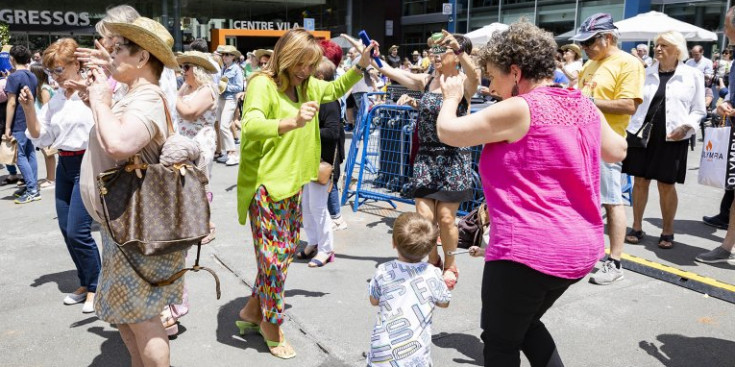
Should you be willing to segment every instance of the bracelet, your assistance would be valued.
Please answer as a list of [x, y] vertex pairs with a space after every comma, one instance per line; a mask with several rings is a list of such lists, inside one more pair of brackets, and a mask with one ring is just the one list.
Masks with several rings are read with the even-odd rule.
[[458, 50], [453, 50], [454, 54], [458, 56], [462, 54], [465, 51], [461, 48]]
[[354, 66], [358, 71], [362, 72], [366, 71], [366, 68], [365, 68], [358, 64], [355, 64]]

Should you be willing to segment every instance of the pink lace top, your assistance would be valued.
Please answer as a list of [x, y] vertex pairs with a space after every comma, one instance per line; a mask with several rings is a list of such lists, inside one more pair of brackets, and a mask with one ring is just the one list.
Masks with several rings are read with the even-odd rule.
[[486, 253], [486, 261], [505, 260], [519, 262], [543, 273], [562, 278], [573, 279], [581, 278], [591, 270], [604, 251], [603, 225], [600, 209], [599, 167], [600, 163], [600, 118], [594, 105], [577, 90], [548, 87], [541, 87], [521, 96], [529, 105], [531, 120], [529, 132], [516, 143], [499, 142], [485, 145], [480, 158], [479, 169], [487, 202], [491, 226], [489, 243]]

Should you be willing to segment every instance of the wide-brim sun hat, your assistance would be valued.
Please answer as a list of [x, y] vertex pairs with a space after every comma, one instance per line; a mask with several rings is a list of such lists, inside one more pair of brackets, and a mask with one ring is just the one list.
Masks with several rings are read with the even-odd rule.
[[221, 55], [226, 53], [229, 54], [233, 54], [236, 58], [240, 58], [241, 54], [242, 55], [240, 51], [238, 51], [236, 47], [231, 45], [219, 45], [215, 51]]
[[190, 64], [198, 66], [203, 68], [209, 73], [215, 73], [218, 71], [213, 64], [213, 60], [210, 60], [209, 55], [198, 51], [188, 51], [176, 56], [176, 59], [179, 65]]
[[274, 50], [268, 49], [258, 49], [254, 51], [255, 58], [258, 60], [263, 56], [268, 55], [266, 56], [272, 57], [273, 51]]
[[173, 69], [178, 68], [178, 63], [172, 49], [174, 43], [174, 39], [165, 27], [159, 23], [147, 17], [139, 17], [131, 23], [104, 22], [105, 27], [113, 34], [121, 36], [131, 41], [150, 53], [159, 60], [167, 67]]
[[578, 45], [574, 44], [568, 44], [561, 46], [561, 50], [571, 50], [576, 53], [577, 57], [580, 58], [582, 57], [582, 51], [580, 47]]
[[389, 49], [389, 51], [391, 51], [395, 49], [397, 50], [399, 47], [398, 45], [392, 45]]

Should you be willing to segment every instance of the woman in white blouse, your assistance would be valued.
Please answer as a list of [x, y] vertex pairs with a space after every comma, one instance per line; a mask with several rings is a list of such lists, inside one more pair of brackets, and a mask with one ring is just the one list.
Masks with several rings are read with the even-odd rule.
[[582, 50], [575, 44], [568, 44], [560, 47], [563, 52], [563, 66], [561, 69], [569, 80], [569, 86], [576, 89], [578, 88], [578, 79], [579, 73], [583, 66], [582, 59]]
[[43, 64], [47, 71], [61, 88], [37, 114], [34, 107], [34, 96], [27, 87], [20, 92], [19, 101], [26, 115], [27, 125], [26, 135], [38, 146], [47, 146], [59, 150], [59, 162], [57, 166], [55, 194], [58, 223], [72, 259], [77, 269], [80, 286], [75, 292], [68, 294], [64, 300], [65, 304], [85, 303], [81, 312], [88, 313], [94, 312], [93, 305], [101, 263], [97, 245], [91, 234], [92, 219], [84, 207], [79, 191], [79, 177], [82, 158], [87, 148], [90, 130], [94, 124], [92, 112], [75, 91], [64, 86], [71, 82], [79, 82], [84, 78], [81, 66], [73, 54], [78, 46], [75, 40], [68, 38], [62, 38], [53, 43], [43, 54]]

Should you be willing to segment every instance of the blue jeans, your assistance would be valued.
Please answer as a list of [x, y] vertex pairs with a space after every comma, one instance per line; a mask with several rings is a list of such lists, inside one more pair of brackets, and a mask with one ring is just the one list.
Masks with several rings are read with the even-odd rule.
[[23, 176], [27, 190], [31, 192], [38, 192], [37, 179], [37, 165], [35, 147], [31, 141], [26, 137], [24, 132], [16, 132], [11, 133], [18, 143], [17, 166]]
[[6, 168], [9, 174], [9, 175], [13, 175], [13, 176], [17, 174], [17, 169], [15, 165], [6, 165]]
[[91, 234], [92, 219], [85, 208], [81, 198], [79, 181], [81, 164], [83, 156], [60, 157], [56, 171], [55, 200], [59, 226], [65, 241], [70, 255], [76, 267], [81, 286], [86, 287], [88, 292], [95, 292], [101, 267], [101, 261], [97, 245]]
[[334, 219], [341, 217], [340, 208], [340, 204], [339, 191], [337, 187], [337, 182], [332, 187], [332, 189], [328, 195], [328, 209], [330, 216]]

